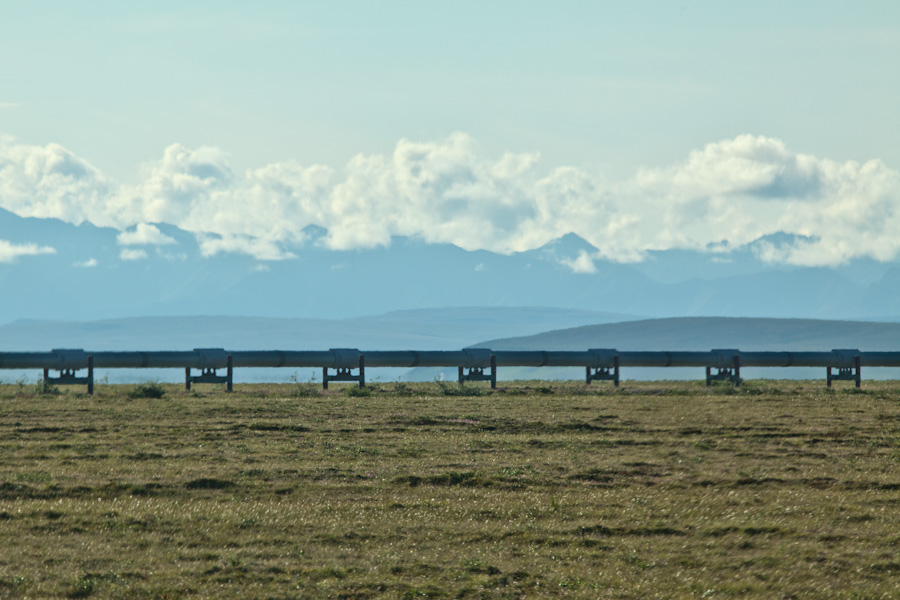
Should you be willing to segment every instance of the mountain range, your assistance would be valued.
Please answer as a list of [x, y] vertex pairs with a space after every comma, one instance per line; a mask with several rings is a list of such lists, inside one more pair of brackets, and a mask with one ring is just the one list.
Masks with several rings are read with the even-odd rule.
[[509, 254], [465, 250], [449, 244], [431, 244], [417, 238], [394, 237], [389, 245], [362, 250], [331, 250], [322, 245], [323, 229], [310, 226], [302, 243], [280, 248], [284, 260], [262, 260], [241, 252], [210, 252], [194, 234], [164, 223], [154, 224], [157, 244], [131, 240], [124, 246], [120, 231], [84, 223], [76, 226], [56, 219], [24, 218], [0, 209], [0, 241], [41, 248], [43, 253], [8, 257], [0, 266], [0, 323], [18, 319], [95, 320], [141, 316], [236, 315], [283, 318], [345, 318], [446, 306], [523, 307], [539, 306], [646, 317], [699, 316], [786, 317], [900, 321], [900, 263], [862, 259], [837, 267], [801, 267], [765, 262], [759, 249], [793, 243], [798, 236], [776, 233], [739, 248], [650, 251], [642, 262], [618, 263], [597, 258], [597, 248], [571, 233], [536, 249]]

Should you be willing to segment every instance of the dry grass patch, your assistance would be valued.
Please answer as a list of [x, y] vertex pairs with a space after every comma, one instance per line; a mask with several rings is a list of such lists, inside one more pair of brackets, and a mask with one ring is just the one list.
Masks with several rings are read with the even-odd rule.
[[862, 394], [843, 387], [828, 393], [821, 382], [750, 382], [742, 389], [687, 383], [626, 383], [617, 391], [609, 386], [527, 382], [495, 392], [454, 396], [435, 384], [374, 385], [370, 396], [350, 396], [338, 386], [326, 393], [297, 392], [297, 385], [239, 386], [230, 396], [211, 386], [198, 386], [191, 395], [165, 384], [163, 398], [132, 397], [129, 386], [101, 386], [93, 398], [64, 388], [58, 396], [12, 386], [0, 386], [0, 598], [463, 598], [894, 597], [900, 577], [900, 384], [867, 382]]

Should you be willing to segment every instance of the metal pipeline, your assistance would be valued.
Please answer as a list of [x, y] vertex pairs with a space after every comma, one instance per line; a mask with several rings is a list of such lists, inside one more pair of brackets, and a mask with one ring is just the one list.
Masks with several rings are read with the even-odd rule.
[[611, 368], [617, 359], [620, 367], [700, 367], [731, 368], [738, 358], [741, 367], [816, 367], [853, 368], [858, 355], [862, 367], [900, 367], [900, 351], [863, 352], [855, 349], [837, 349], [829, 351], [766, 351], [744, 352], [734, 349], [720, 349], [708, 351], [617, 351], [613, 349], [592, 349], [584, 351], [538, 351], [508, 350], [494, 351], [482, 348], [467, 348], [456, 351], [362, 351], [355, 349], [332, 349], [325, 351], [229, 351], [219, 348], [202, 348], [189, 351], [170, 351], [90, 352], [79, 349], [55, 349], [50, 352], [0, 352], [0, 369], [36, 369], [75, 370], [87, 368], [88, 356], [93, 356], [95, 368], [109, 369], [128, 368], [183, 368], [210, 369], [226, 368], [228, 355], [232, 355], [233, 367], [301, 368], [305, 367], [353, 369], [359, 366], [361, 356], [365, 356], [366, 367], [445, 367], [488, 368], [493, 354], [497, 367], [574, 367]]
[[14, 353], [0, 353], [0, 368], [5, 369], [40, 369], [44, 368], [57, 369], [62, 368], [59, 362], [59, 357], [51, 352], [16, 352]]
[[893, 367], [900, 366], [900, 352], [860, 352], [861, 362], [861, 366], [872, 367]]

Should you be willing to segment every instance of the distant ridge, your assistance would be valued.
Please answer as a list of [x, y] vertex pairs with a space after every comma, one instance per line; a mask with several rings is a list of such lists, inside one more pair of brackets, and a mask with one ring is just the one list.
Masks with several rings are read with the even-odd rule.
[[750, 318], [733, 317], [681, 317], [675, 318], [651, 319], [592, 325], [549, 331], [535, 335], [488, 340], [478, 345], [498, 350], [581, 350], [589, 348], [615, 348], [621, 350], [707, 350], [718, 348], [735, 348], [746, 351], [779, 350], [830, 350], [836, 348], [854, 348], [873, 351], [900, 350], [900, 323], [806, 319]]
[[503, 336], [529, 334], [559, 328], [629, 319], [633, 316], [595, 311], [538, 307], [454, 307], [394, 311], [386, 314], [344, 319], [315, 319], [225, 316], [188, 316], [127, 318], [92, 321], [59, 321], [24, 319], [0, 326], [0, 351], [45, 351], [55, 348], [69, 347], [98, 350], [187, 350], [199, 347], [222, 347], [235, 350], [312, 350], [333, 348], [453, 350], [468, 346], [489, 335]]

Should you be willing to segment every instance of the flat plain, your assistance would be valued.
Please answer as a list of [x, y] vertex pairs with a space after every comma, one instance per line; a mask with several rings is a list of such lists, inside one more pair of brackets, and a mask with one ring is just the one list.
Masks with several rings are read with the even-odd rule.
[[326, 395], [310, 385], [238, 385], [231, 395], [214, 386], [195, 386], [193, 393], [165, 384], [163, 398], [143, 398], [135, 386], [99, 386], [92, 398], [77, 389], [43, 390], [24, 384], [0, 386], [0, 598], [642, 598], [897, 598], [900, 590], [900, 382], [864, 382], [862, 391], [841, 383], [827, 391], [823, 381], [749, 381], [739, 388], [690, 382], [625, 382], [617, 390], [606, 384], [516, 382], [494, 392], [448, 384], [375, 383], [363, 395], [335, 385]]

